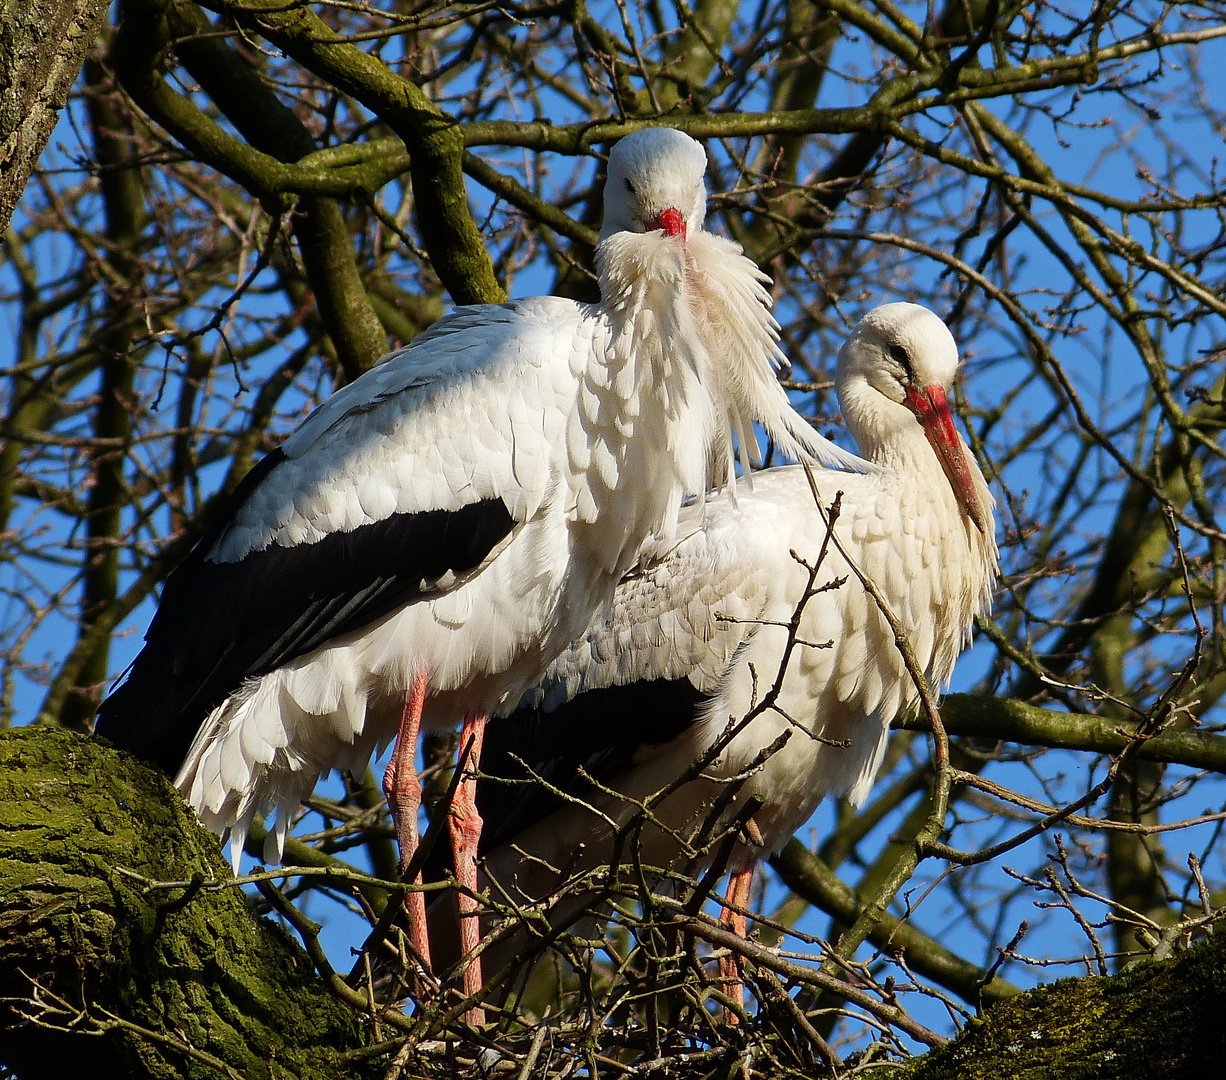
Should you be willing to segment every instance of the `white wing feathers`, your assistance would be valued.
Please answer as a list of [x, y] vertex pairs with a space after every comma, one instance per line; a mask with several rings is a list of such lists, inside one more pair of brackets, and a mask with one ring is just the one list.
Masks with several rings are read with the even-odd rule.
[[[526, 702], [550, 709], [582, 692], [633, 682], [688, 677], [711, 701], [690, 732], [642, 757], [644, 768], [671, 755], [696, 754], [718, 737], [730, 718], [747, 715], [777, 679], [793, 616], [809, 575], [791, 552], [813, 565], [828, 532], [799, 466], [759, 472], [753, 491], [733, 500], [730, 492], [682, 510], [682, 530], [697, 529], [669, 548], [655, 548], [618, 588], [611, 611], [558, 659]], [[866, 798], [884, 751], [890, 720], [919, 699], [886, 621], [836, 547], [830, 543], [814, 584], [822, 590], [807, 600], [778, 703], [780, 711], [764, 711], [734, 740], [711, 772], [730, 777], [749, 767], [759, 750], [790, 729], [788, 745], [750, 780], [745, 794], [760, 791], [767, 802], [756, 818], [769, 847], [786, 840], [825, 795], [847, 795], [857, 804]], [[947, 681], [974, 614], [985, 607], [994, 566], [958, 558], [965, 547], [966, 529], [932, 500], [929, 486], [893, 472], [852, 475], [818, 471], [815, 479], [825, 507], [844, 492], [836, 532], [861, 570], [881, 589], [903, 626], [932, 686]], [[811, 734], [849, 745], [832, 747], [793, 729], [793, 721]]]
[[[768, 574], [762, 564], [721, 543], [721, 536], [715, 530], [691, 532], [664, 553], [657, 549], [644, 565], [634, 568], [621, 583], [607, 617], [596, 619], [584, 634], [552, 664], [546, 676], [521, 704], [538, 705], [548, 710], [582, 692], [635, 682], [688, 677], [699, 691], [713, 691], [741, 643], [755, 632], [768, 595]], [[683, 511], [683, 530], [701, 510], [690, 506]]]
[[287, 459], [257, 488], [214, 547], [213, 560], [235, 561], [274, 542], [285, 547], [315, 542], [332, 533], [349, 531], [397, 513], [456, 509], [479, 500], [500, 497], [516, 521], [526, 521], [540, 506], [550, 483], [550, 447], [561, 447], [565, 413], [553, 406], [556, 384], [568, 376], [572, 353], [590, 354], [601, 322], [584, 316], [588, 310], [565, 299], [538, 298], [511, 304], [468, 308], [440, 321], [359, 380], [345, 386], [321, 405], [281, 447]]

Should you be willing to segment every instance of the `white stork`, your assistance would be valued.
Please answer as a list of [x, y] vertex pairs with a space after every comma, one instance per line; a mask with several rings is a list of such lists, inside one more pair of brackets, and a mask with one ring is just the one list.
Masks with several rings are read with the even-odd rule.
[[[919, 697], [886, 621], [834, 542], [801, 466], [756, 473], [753, 490], [684, 508], [677, 539], [634, 568], [617, 588], [612, 613], [597, 618], [582, 638], [559, 657], [522, 708], [490, 727], [476, 797], [491, 826], [483, 838], [483, 872], [528, 901], [544, 899], [570, 874], [609, 859], [608, 818], [624, 822], [643, 799], [666, 788], [723, 735], [731, 718], [745, 718], [775, 683], [789, 639], [789, 625], [810, 583], [809, 570], [825, 547], [775, 704], [742, 726], [700, 779], [680, 788], [652, 811], [672, 834], [647, 821], [641, 832], [641, 858], [646, 866], [677, 866], [685, 857], [675, 837], [696, 831], [728, 782], [745, 778], [724, 822], [753, 795], [763, 800], [753, 817], [761, 843], [739, 843], [733, 854], [728, 909], [745, 907], [756, 857], [779, 849], [826, 795], [847, 795], [858, 806], [869, 792], [895, 714], [914, 707]], [[987, 611], [997, 568], [992, 496], [953, 424], [946, 398], [958, 363], [956, 343], [943, 323], [925, 307], [895, 302], [865, 315], [839, 354], [836, 386], [845, 421], [864, 455], [882, 468], [863, 475], [815, 471], [816, 491], [827, 510], [841, 492], [833, 535], [899, 619], [933, 688], [948, 681], [977, 614]], [[525, 780], [534, 775], [586, 801], [601, 813], [588, 812]], [[431, 911], [439, 941], [454, 935], [444, 912]], [[578, 768], [620, 796], [602, 795], [578, 776]], [[782, 735], [783, 747], [755, 767], [755, 757]], [[731, 922], [743, 935], [743, 916]], [[520, 781], [501, 785], [487, 776]]]
[[[549, 296], [459, 309], [329, 399], [245, 478], [193, 552], [169, 577], [143, 647], [124, 682], [101, 706], [96, 732], [165, 768], [210, 829], [230, 833], [235, 865], [255, 815], [276, 807], [265, 859], [279, 860], [292, 813], [329, 770], [361, 768], [377, 748], [398, 739], [384, 784], [397, 825], [403, 868], [415, 849], [420, 791], [413, 766], [419, 723], [450, 727], [463, 719], [478, 756], [483, 718], [516, 702], [609, 599], [646, 540], [672, 537], [683, 497], [733, 479], [735, 437], [743, 454], [757, 449], [750, 426], [757, 420], [786, 452], [855, 468], [865, 464], [823, 440], [793, 411], [773, 372], [783, 361], [764, 277], [733, 243], [704, 231], [706, 158], [702, 146], [676, 129], [652, 129], [622, 138], [610, 155], [603, 230], [596, 254], [602, 300], [591, 306]], [[453, 809], [453, 840], [460, 881], [475, 882], [476, 813], [467, 781]], [[422, 904], [410, 905], [414, 928], [423, 928]]]

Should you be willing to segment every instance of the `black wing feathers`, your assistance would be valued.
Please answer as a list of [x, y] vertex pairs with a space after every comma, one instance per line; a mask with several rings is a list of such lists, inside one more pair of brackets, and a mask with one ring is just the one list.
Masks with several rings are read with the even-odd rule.
[[422, 597], [421, 581], [474, 570], [516, 525], [502, 499], [483, 500], [454, 511], [437, 510], [395, 515], [347, 532], [332, 533], [316, 543], [284, 547], [272, 545], [232, 563], [214, 563], [205, 558], [240, 505], [284, 457], [278, 449], [259, 463], [238, 487], [211, 529], [167, 580], [160, 604], [127, 680], [100, 706], [97, 733], [173, 773], [177, 771], [202, 720], [246, 679], [264, 674], [339, 636], [358, 629]]

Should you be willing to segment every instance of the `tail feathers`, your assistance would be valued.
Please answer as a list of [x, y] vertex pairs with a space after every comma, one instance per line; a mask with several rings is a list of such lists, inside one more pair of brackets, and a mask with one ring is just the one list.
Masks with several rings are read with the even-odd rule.
[[[235, 876], [240, 873], [240, 862], [253, 826], [269, 807], [270, 799], [259, 802], [251, 801], [240, 815], [231, 824], [225, 814], [215, 815], [211, 822], [206, 814], [204, 821], [207, 827], [225, 840], [228, 831], [228, 844], [229, 858]], [[302, 800], [295, 794], [291, 797], [281, 797], [276, 799], [274, 824], [267, 830], [262, 846], [261, 859], [267, 866], [282, 863], [287, 838], [296, 811]]]

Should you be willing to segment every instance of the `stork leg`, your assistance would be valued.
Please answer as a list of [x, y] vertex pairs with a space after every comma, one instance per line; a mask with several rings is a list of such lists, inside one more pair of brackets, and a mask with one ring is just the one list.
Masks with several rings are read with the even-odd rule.
[[[742, 939], [747, 937], [747, 916], [734, 910], [732, 906], [743, 909], [748, 905], [754, 873], [754, 863], [750, 862], [745, 868], [730, 875], [725, 895], [725, 905], [720, 920]], [[741, 957], [731, 955], [719, 959], [719, 967], [725, 993], [735, 1001], [743, 1002], [743, 986], [740, 974]], [[735, 1013], [729, 1013], [729, 1022], [736, 1023]]]
[[[476, 860], [483, 821], [478, 812], [475, 800], [477, 767], [480, 761], [486, 716], [466, 715], [461, 731], [461, 767], [464, 771], [452, 804], [449, 826], [457, 882], [462, 886], [458, 896], [461, 952], [468, 959], [463, 978], [463, 990], [467, 998], [481, 990], [483, 981], [480, 957], [472, 955], [480, 943], [480, 929], [477, 912], [478, 904], [473, 895], [477, 888]], [[478, 1006], [468, 1011], [466, 1021], [475, 1025], [485, 1023], [484, 1010]]]
[[[399, 852], [399, 867], [402, 874], [407, 870], [418, 847], [418, 816], [422, 792], [416, 769], [416, 753], [428, 679], [424, 672], [416, 676], [404, 702], [399, 728], [392, 756], [384, 775], [383, 789], [391, 810], [396, 829]], [[410, 940], [420, 959], [429, 970], [431, 961], [427, 932], [425, 896], [421, 891], [407, 894], [406, 905], [410, 920]], [[412, 883], [421, 885], [420, 871]]]

